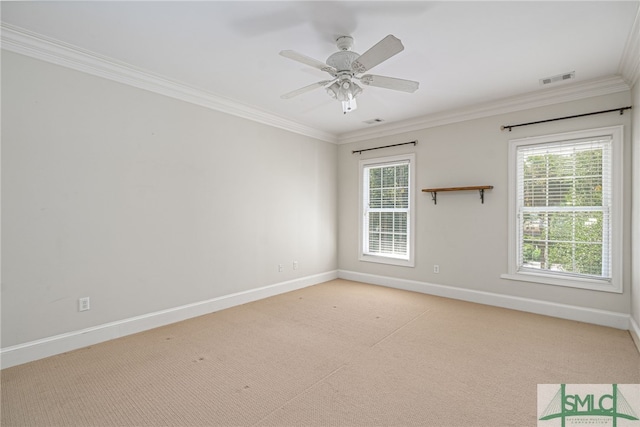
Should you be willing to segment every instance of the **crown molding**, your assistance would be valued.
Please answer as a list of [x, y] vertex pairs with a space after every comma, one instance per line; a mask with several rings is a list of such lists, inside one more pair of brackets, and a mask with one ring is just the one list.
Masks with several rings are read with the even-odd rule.
[[338, 135], [310, 127], [233, 100], [184, 84], [113, 59], [6, 23], [0, 22], [2, 49], [149, 91], [281, 129], [332, 143], [344, 144], [496, 115], [625, 91], [639, 81], [640, 61], [636, 53], [640, 45], [639, 29], [640, 25], [639, 11], [625, 48], [623, 58], [619, 66], [620, 76], [614, 76], [561, 86], [476, 105], [433, 114]]
[[87, 50], [2, 22], [0, 26], [1, 32], [2, 49], [114, 81], [229, 114], [299, 134], [333, 143], [337, 142], [336, 135], [303, 125], [259, 109], [167, 78]]
[[593, 97], [627, 91], [631, 88], [628, 84], [620, 75], [607, 77], [534, 92], [467, 107], [415, 118], [339, 135], [338, 144], [344, 144], [424, 129], [428, 128], [503, 114]]
[[638, 83], [640, 79], [640, 55], [637, 53], [640, 52], [640, 6], [637, 11], [636, 16], [626, 43], [618, 70], [619, 74], [628, 82], [631, 87]]

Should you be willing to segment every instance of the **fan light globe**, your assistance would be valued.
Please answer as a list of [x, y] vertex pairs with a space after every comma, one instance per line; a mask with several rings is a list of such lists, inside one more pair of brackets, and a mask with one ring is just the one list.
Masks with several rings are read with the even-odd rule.
[[356, 109], [357, 107], [356, 98], [362, 91], [361, 87], [346, 77], [339, 82], [332, 83], [326, 90], [329, 96], [342, 102], [343, 112], [345, 114]]
[[338, 82], [334, 82], [333, 84], [326, 88], [326, 91], [329, 95], [331, 97], [334, 99], [337, 99], [339, 93], [341, 88]]

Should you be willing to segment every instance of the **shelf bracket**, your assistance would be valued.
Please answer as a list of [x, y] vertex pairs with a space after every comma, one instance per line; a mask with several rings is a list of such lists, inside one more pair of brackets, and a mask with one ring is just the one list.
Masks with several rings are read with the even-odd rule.
[[482, 187], [480, 190], [479, 188], [480, 200], [481, 198], [481, 203], [484, 204], [484, 190]]
[[433, 191], [431, 193], [432, 199], [434, 203], [435, 206], [437, 203], [437, 192]]

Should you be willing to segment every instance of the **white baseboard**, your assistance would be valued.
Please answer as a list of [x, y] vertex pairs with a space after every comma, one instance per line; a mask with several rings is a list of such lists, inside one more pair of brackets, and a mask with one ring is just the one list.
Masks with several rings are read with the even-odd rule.
[[630, 317], [630, 326], [629, 330], [633, 340], [639, 352], [640, 352], [640, 326], [636, 322], [633, 317]]
[[83, 329], [0, 349], [0, 365], [3, 369], [106, 341], [151, 329], [258, 300], [332, 280], [339, 276], [336, 270], [305, 277], [215, 298], [177, 307]]
[[390, 287], [427, 294], [505, 308], [594, 324], [626, 330], [630, 330], [631, 317], [627, 314], [538, 300], [448, 286], [397, 278], [374, 275], [350, 271], [338, 270], [338, 277], [343, 279]]

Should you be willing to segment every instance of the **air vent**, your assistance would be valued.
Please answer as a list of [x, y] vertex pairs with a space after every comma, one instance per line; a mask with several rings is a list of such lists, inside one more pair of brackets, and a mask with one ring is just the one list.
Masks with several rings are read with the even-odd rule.
[[575, 71], [571, 71], [573, 72], [570, 72], [554, 76], [541, 79], [539, 81], [541, 85], [546, 85], [557, 82], [574, 79], [575, 77]]
[[369, 125], [383, 122], [384, 120], [379, 118], [369, 120], [363, 122]]

